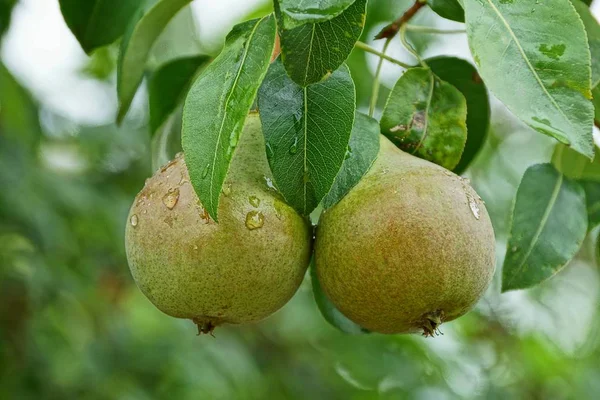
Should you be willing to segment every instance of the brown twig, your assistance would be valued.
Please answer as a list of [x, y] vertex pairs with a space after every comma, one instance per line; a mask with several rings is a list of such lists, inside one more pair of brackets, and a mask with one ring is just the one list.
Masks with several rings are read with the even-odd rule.
[[379, 39], [390, 38], [394, 37], [399, 31], [402, 26], [413, 18], [413, 17], [420, 9], [426, 5], [425, 3], [418, 0], [416, 0], [414, 4], [400, 17], [382, 29], [375, 37], [375, 39]]

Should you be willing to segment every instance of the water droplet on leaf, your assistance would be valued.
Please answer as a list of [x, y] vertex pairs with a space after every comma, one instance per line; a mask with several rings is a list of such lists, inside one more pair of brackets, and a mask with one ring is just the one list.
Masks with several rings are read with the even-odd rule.
[[134, 227], [136, 227], [137, 226], [139, 221], [138, 216], [134, 214], [134, 215], [131, 216], [130, 221], [131, 225]]
[[207, 164], [202, 173], [202, 178], [206, 178], [207, 174], [208, 175], [210, 167], [210, 163], [208, 164]]
[[293, 144], [291, 145], [289, 149], [289, 153], [292, 154], [292, 155], [297, 153], [298, 145], [298, 138], [296, 137], [295, 136]]

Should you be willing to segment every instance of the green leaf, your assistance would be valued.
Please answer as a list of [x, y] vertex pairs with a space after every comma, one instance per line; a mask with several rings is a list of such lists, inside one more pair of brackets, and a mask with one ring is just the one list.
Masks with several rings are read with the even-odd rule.
[[580, 180], [579, 183], [585, 191], [586, 196], [586, 200], [588, 220], [588, 231], [589, 231], [600, 225], [600, 182], [596, 181], [584, 180]]
[[424, 159], [431, 161], [448, 169], [452, 169], [459, 163], [467, 137], [466, 121], [467, 111], [466, 99], [456, 88], [440, 79], [428, 68], [421, 67], [408, 69], [398, 80], [389, 97], [381, 119], [381, 131], [401, 149]]
[[5, 139], [19, 143], [28, 148], [29, 152], [33, 155], [37, 154], [37, 150], [34, 150], [35, 146], [39, 141], [42, 136], [42, 130], [40, 126], [37, 106], [29, 92], [25, 90], [0, 61], [0, 140]]
[[274, 178], [274, 182], [287, 202], [302, 214], [307, 216], [313, 210], [330, 190], [344, 161], [354, 120], [355, 102], [355, 90], [348, 68], [344, 65], [333, 73], [331, 77], [325, 81], [305, 87], [299, 86], [288, 77], [279, 58], [270, 67], [264, 82], [259, 92], [258, 104], [266, 142], [268, 159]]
[[347, 334], [356, 334], [371, 333], [366, 329], [361, 327], [350, 320], [339, 311], [328, 298], [324, 292], [319, 282], [313, 257], [310, 264], [310, 274], [314, 297], [319, 310], [326, 321], [334, 327]]
[[192, 183], [203, 205], [213, 220], [218, 221], [217, 214], [221, 189], [248, 112], [256, 96], [257, 91], [267, 71], [275, 42], [276, 26], [274, 17], [270, 15], [261, 19], [252, 20], [236, 25], [227, 37], [224, 49], [220, 54], [202, 73], [193, 84], [185, 101], [182, 130], [182, 143]]
[[129, 109], [137, 90], [143, 78], [148, 56], [154, 43], [174, 16], [185, 6], [193, 0], [158, 0], [145, 10], [141, 9], [128, 27], [127, 31], [122, 41], [118, 65], [117, 87], [119, 106], [117, 120], [120, 124]]
[[570, 2], [562, 0], [463, 0], [469, 44], [475, 61], [486, 84], [503, 103], [518, 117], [537, 131], [553, 137], [591, 158], [593, 153], [592, 137], [593, 109], [590, 100], [590, 54], [583, 24]]
[[555, 147], [552, 158], [552, 164], [562, 173], [566, 176], [572, 179], [580, 179], [591, 180], [600, 182], [600, 157], [596, 156], [593, 162], [588, 159], [567, 146], [559, 143]]
[[596, 86], [592, 91], [594, 108], [594, 118], [596, 123], [600, 123], [600, 86]]
[[150, 113], [150, 128], [152, 133], [156, 132], [169, 116], [184, 99], [193, 80], [200, 68], [205, 66], [209, 62], [210, 57], [201, 55], [200, 56], [181, 58], [170, 62], [162, 66], [151, 75], [148, 85]]
[[464, 11], [460, 4], [457, 0], [427, 0], [427, 4], [429, 5], [432, 10], [442, 17], [451, 20], [459, 22], [464, 22]]
[[459, 58], [442, 56], [426, 60], [427, 64], [437, 76], [455, 87], [462, 93], [466, 100], [467, 106], [467, 115], [466, 119], [467, 133], [467, 140], [460, 161], [453, 171], [458, 174], [462, 173], [468, 167], [480, 150], [486, 140], [490, 122], [490, 107], [487, 90], [483, 81], [480, 77], [475, 68], [468, 62]]
[[307, 23], [317, 23], [327, 21], [339, 15], [351, 5], [356, 0], [275, 0], [279, 5], [281, 12], [282, 28], [289, 29], [296, 28]]
[[531, 167], [525, 172], [517, 192], [512, 219], [511, 235], [509, 239], [503, 269], [502, 291], [527, 288], [538, 284], [554, 275], [574, 256], [585, 238], [587, 230], [587, 218], [585, 193], [579, 184], [560, 173], [550, 164], [539, 164]]
[[[323, 80], [339, 67], [347, 59], [355, 44], [362, 32], [365, 20], [366, 0], [356, 0], [350, 7], [337, 17], [329, 21], [313, 24], [306, 24], [292, 30], [282, 29], [280, 22], [281, 56], [287, 72], [294, 82], [302, 86], [306, 86]], [[278, 18], [281, 22], [281, 13], [277, 11]]]
[[124, 34], [129, 23], [138, 9], [144, 4], [145, 0], [59, 0], [61, 11], [66, 23], [79, 42], [85, 52], [89, 54], [95, 49], [112, 43]]
[[571, 2], [575, 8], [584, 24], [587, 35], [587, 38], [591, 55], [592, 81], [591, 87], [594, 88], [600, 83], [600, 26], [595, 18], [586, 4], [579, 0], [571, 0]]
[[17, 2], [17, 0], [0, 0], [0, 37], [6, 32], [10, 24], [11, 17], [13, 9]]
[[341, 200], [360, 180], [370, 168], [377, 156], [379, 150], [380, 138], [380, 128], [378, 122], [374, 119], [357, 111], [355, 118], [345, 159], [329, 193], [323, 198], [323, 207], [326, 209], [331, 207]]

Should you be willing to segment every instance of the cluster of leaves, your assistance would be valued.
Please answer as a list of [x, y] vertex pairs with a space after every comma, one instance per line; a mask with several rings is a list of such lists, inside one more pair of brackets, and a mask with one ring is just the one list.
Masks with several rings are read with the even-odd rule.
[[[193, 186], [212, 218], [218, 222], [218, 203], [226, 174], [248, 112], [257, 104], [263, 126], [267, 156], [278, 192], [300, 213], [307, 216], [321, 204], [327, 209], [340, 200], [364, 175], [377, 155], [380, 132], [392, 140], [399, 148], [458, 173], [464, 172], [485, 142], [490, 116], [487, 88], [519, 118], [536, 131], [559, 140], [552, 163], [533, 166], [524, 175], [516, 197], [503, 272], [503, 291], [534, 286], [559, 271], [575, 255], [588, 231], [597, 224], [600, 195], [600, 175], [593, 160], [595, 151], [592, 134], [594, 119], [593, 95], [600, 80], [600, 27], [582, 0], [432, 0], [416, 3], [377, 36], [388, 43], [398, 34], [419, 65], [409, 66], [389, 95], [379, 122], [372, 118], [374, 106], [367, 116], [357, 109], [355, 84], [345, 63], [354, 47], [378, 53], [360, 41], [366, 17], [367, 0], [274, 0], [272, 8], [259, 17], [234, 26], [220, 54], [214, 58], [203, 55], [179, 59], [162, 66], [149, 79], [152, 131], [157, 131], [183, 103], [182, 143]], [[146, 63], [153, 44], [171, 19], [192, 0], [97, 0], [87, 2], [60, 0], [65, 20], [88, 54], [122, 36], [118, 68], [119, 121], [123, 120], [144, 75]], [[407, 21], [426, 5], [443, 17], [464, 23], [475, 65], [453, 57], [422, 59], [406, 38]], [[379, 53], [383, 58], [405, 65]]]

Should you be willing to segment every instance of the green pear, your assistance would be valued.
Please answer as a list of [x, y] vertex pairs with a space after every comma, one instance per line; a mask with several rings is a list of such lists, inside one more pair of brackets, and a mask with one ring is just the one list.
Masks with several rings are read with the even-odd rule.
[[197, 324], [200, 332], [209, 333], [215, 327], [225, 323], [234, 324], [249, 323], [263, 319], [282, 307], [295, 293], [302, 281], [310, 259], [312, 230], [308, 222], [284, 202], [273, 188], [258, 114], [250, 114], [248, 118], [230, 166], [220, 199], [218, 224], [211, 219], [194, 191], [183, 156], [179, 155], [148, 180], [131, 207], [126, 228], [126, 252], [131, 272], [139, 288], [158, 309], [174, 317], [190, 319]]
[[441, 167], [401, 151], [382, 135], [381, 146], [377, 159], [368, 173], [340, 202], [322, 214], [316, 234], [315, 259], [318, 277], [326, 294], [339, 310], [355, 323], [371, 331], [383, 333], [405, 333], [422, 332], [427, 336], [434, 335], [442, 322], [452, 320], [468, 312], [482, 296], [492, 279], [495, 268], [495, 242], [493, 228], [483, 202], [466, 180]]

